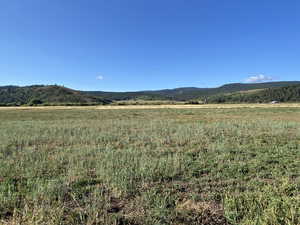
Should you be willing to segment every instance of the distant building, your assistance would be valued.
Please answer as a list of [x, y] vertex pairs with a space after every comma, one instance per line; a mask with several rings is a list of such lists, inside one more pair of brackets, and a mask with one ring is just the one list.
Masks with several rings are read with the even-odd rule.
[[280, 102], [276, 101], [272, 101], [269, 103], [274, 104], [278, 104]]

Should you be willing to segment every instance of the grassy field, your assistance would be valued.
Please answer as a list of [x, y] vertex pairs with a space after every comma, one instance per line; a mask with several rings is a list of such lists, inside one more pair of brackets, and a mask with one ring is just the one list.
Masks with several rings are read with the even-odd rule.
[[162, 105], [157, 104], [133, 105], [135, 104], [129, 105], [116, 105], [118, 104], [95, 106], [37, 106], [29, 107], [31, 106], [19, 107], [0, 107], [0, 111], [3, 110], [30, 110], [28, 109], [35, 110], [50, 110], [73, 109], [96, 109], [100, 110], [111, 109], [164, 109], [223, 109], [246, 108], [300, 108], [300, 103], [291, 103], [269, 104], [256, 104], [258, 103], [250, 104], [192, 104], [192, 105], [181, 103], [175, 104], [160, 104]]
[[300, 108], [292, 104], [275, 106], [268, 105], [242, 105], [238, 107], [221, 106], [196, 108], [182, 106], [178, 108], [122, 108], [123, 110], [96, 107], [74, 108], [61, 107], [55, 108], [1, 108], [0, 113], [0, 224], [49, 225], [65, 224], [110, 225], [163, 225], [199, 224], [210, 225], [300, 225]]

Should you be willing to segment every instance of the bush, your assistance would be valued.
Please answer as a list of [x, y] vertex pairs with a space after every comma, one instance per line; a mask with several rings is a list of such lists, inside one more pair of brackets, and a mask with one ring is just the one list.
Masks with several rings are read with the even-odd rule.
[[27, 104], [30, 106], [35, 106], [43, 104], [43, 102], [39, 99], [34, 99], [30, 100], [31, 101]]

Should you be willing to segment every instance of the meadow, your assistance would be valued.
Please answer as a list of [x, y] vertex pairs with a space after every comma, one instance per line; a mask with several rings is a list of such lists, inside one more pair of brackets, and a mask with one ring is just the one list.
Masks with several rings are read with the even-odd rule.
[[15, 225], [71, 225], [80, 224], [95, 225], [99, 224], [108, 225], [182, 225], [186, 224], [221, 225], [300, 225], [300, 108], [293, 105], [250, 107], [230, 107], [225, 107], [179, 108], [107, 108], [103, 110], [97, 107], [19, 108], [6, 108], [0, 111], [0, 224]]

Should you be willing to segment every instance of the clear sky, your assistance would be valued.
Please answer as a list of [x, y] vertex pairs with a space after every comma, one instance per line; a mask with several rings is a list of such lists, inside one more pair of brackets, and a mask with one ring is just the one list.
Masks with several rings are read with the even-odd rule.
[[300, 0], [294, 0], [99, 0], [0, 0], [0, 85], [58, 84], [81, 90], [105, 90], [118, 91], [159, 89], [189, 86], [202, 87], [211, 87], [233, 82], [255, 82], [273, 80], [300, 80]]

